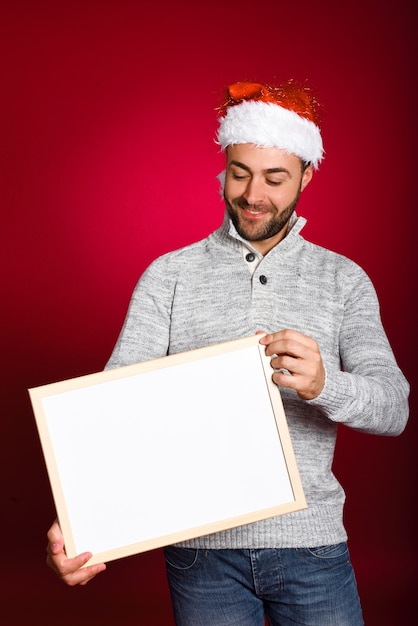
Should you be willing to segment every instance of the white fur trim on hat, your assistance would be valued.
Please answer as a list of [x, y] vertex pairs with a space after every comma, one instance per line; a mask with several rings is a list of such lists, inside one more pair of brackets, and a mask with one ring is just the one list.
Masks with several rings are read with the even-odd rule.
[[316, 169], [323, 157], [323, 145], [319, 128], [312, 122], [294, 112], [276, 104], [259, 101], [245, 101], [237, 105], [229, 107], [225, 116], [221, 118], [217, 135], [219, 145], [224, 149], [228, 146], [235, 144], [252, 143], [259, 147], [274, 147], [296, 155], [306, 162], [312, 163]]

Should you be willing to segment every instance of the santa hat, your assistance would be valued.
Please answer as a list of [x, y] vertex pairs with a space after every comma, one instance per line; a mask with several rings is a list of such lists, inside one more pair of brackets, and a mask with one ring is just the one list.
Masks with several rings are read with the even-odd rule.
[[220, 115], [217, 142], [223, 150], [229, 145], [251, 143], [259, 147], [275, 147], [296, 155], [306, 162], [317, 168], [323, 157], [324, 150], [317, 119], [317, 104], [308, 88], [297, 86], [291, 81], [278, 87], [272, 87], [257, 83], [241, 82], [228, 86], [226, 102], [220, 107]]

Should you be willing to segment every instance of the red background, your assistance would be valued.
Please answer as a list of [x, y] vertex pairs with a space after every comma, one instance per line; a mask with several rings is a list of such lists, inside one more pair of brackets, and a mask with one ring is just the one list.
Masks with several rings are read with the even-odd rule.
[[86, 624], [172, 624], [160, 550], [111, 563], [107, 572], [86, 587], [71, 589], [62, 585], [44, 565], [45, 534], [55, 514], [27, 388], [101, 370], [110, 354], [124, 318], [132, 289], [143, 270], [155, 256], [203, 237], [219, 225], [224, 214], [215, 177], [224, 164], [215, 142], [215, 111], [227, 83], [239, 80], [308, 79], [324, 106], [322, 126], [326, 158], [300, 202], [299, 213], [309, 219], [304, 236], [357, 260], [373, 279], [381, 301], [383, 321], [399, 363], [412, 385], [411, 420], [402, 437], [389, 439], [341, 430], [334, 469], [347, 491], [346, 522], [367, 625], [410, 624], [416, 556], [412, 509], [415, 492], [415, 389], [416, 312], [414, 308], [416, 273], [414, 173], [416, 136], [415, 83], [416, 25], [413, 2], [377, 0], [345, 3], [220, 1], [147, 3], [124, 0], [39, 2], [2, 1], [0, 5], [1, 168], [0, 172], [2, 286], [1, 502], [1, 612], [7, 613], [6, 626]]

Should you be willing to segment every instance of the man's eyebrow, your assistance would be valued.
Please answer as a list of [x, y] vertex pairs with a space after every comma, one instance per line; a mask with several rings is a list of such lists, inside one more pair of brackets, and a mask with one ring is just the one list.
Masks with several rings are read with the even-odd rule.
[[251, 171], [249, 167], [246, 165], [240, 162], [233, 160], [232, 159], [229, 163], [229, 165], [234, 165], [249, 172]]
[[266, 173], [270, 173], [268, 174], [275, 173], [284, 173], [288, 175], [289, 176], [291, 176], [290, 171], [287, 169], [283, 167], [278, 167], [274, 168], [269, 168], [263, 171]]
[[[269, 168], [265, 170], [263, 170], [264, 173], [269, 174], [280, 173], [284, 173], [288, 175], [289, 176], [291, 176], [289, 170], [283, 167], [275, 167], [273, 168]], [[231, 160], [228, 165], [234, 165], [250, 173], [252, 171], [251, 170], [248, 166], [243, 163], [239, 162], [240, 161]]]

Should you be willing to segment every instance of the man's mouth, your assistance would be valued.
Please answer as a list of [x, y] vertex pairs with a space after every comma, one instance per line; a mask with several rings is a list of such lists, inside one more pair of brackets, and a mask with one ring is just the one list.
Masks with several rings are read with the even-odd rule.
[[241, 208], [245, 214], [249, 215], [256, 218], [256, 217], [260, 217], [265, 215], [270, 212], [266, 209], [257, 208], [245, 206], [241, 206]]
[[265, 216], [272, 212], [271, 207], [267, 206], [261, 206], [251, 205], [246, 202], [242, 199], [235, 201], [235, 207], [240, 209], [242, 213], [242, 216], [248, 219], [260, 219]]

